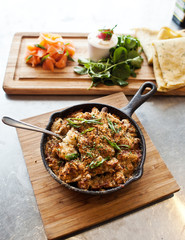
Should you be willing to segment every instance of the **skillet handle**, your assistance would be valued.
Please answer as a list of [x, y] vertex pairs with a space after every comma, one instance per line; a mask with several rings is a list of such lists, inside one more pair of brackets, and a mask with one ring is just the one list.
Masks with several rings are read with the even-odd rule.
[[[128, 104], [123, 108], [120, 110], [122, 111], [128, 115], [130, 117], [131, 117], [135, 110], [140, 106], [148, 99], [157, 91], [157, 88], [155, 84], [151, 82], [145, 82], [139, 89]], [[142, 95], [142, 94], [147, 87], [151, 89], [150, 91], [145, 94]]]

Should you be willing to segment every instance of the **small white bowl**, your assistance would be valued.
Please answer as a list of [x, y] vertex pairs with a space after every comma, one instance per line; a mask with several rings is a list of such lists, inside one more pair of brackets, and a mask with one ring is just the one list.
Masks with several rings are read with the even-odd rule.
[[88, 49], [90, 61], [91, 60], [96, 62], [103, 58], [105, 58], [109, 56], [109, 51], [111, 48], [116, 46], [117, 44], [118, 39], [116, 35], [114, 34], [113, 34], [111, 39], [110, 40], [106, 40], [100, 39], [96, 36], [100, 33], [98, 32], [93, 32], [88, 35]]

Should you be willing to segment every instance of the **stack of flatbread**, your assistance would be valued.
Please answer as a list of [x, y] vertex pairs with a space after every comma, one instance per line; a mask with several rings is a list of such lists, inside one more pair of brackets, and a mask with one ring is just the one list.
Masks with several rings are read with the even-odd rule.
[[158, 90], [164, 92], [175, 89], [180, 87], [185, 86], [185, 31], [174, 31], [167, 27], [163, 27], [160, 31], [154, 31], [145, 28], [135, 29], [136, 36], [140, 41], [147, 58], [149, 65], [153, 64], [154, 74], [156, 79]]

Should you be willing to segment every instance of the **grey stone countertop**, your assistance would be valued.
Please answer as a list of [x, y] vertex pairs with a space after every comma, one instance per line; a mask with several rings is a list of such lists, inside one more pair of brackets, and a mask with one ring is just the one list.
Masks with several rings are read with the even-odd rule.
[[[137, 110], [136, 113], [172, 174], [181, 188], [173, 197], [153, 204], [105, 223], [84, 231], [69, 238], [75, 240], [92, 240], [96, 239], [107, 240], [127, 239], [132, 240], [142, 239], [159, 240], [176, 240], [185, 239], [185, 121], [185, 97], [154, 96]], [[12, 39], [15, 32], [89, 32], [104, 26], [113, 26], [118, 23], [117, 32], [128, 32], [135, 27], [148, 27], [154, 29], [158, 29], [163, 26], [169, 26], [174, 29], [178, 27], [171, 21], [176, 0], [153, 1], [141, 0], [90, 1], [80, 0], [63, 1], [59, 0], [53, 1], [25, 1], [21, 0], [15, 1], [7, 0], [0, 3], [0, 77], [2, 86]], [[0, 240], [20, 240], [24, 239], [39, 240], [47, 239], [45, 233], [30, 181], [23, 155], [15, 129], [5, 126], [0, 120]], [[90, 100], [96, 96], [30, 96], [8, 95], [0, 88], [0, 118], [5, 115], [18, 119], [22, 119]]]

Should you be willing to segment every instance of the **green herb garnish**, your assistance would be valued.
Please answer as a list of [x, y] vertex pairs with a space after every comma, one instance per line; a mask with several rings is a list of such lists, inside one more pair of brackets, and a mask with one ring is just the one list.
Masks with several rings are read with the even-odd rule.
[[138, 39], [129, 35], [123, 35], [118, 37], [118, 42], [115, 47], [110, 49], [110, 53], [108, 58], [101, 59], [97, 62], [94, 62], [88, 59], [80, 58], [78, 60], [79, 66], [74, 67], [74, 72], [83, 75], [88, 74], [91, 78], [92, 82], [90, 88], [94, 86], [95, 87], [101, 83], [110, 86], [115, 85], [124, 86], [128, 85], [127, 79], [131, 76], [136, 77], [135, 69], [141, 68], [141, 65], [144, 59], [140, 56], [142, 48]]
[[33, 55], [29, 55], [26, 60], [26, 64], [33, 56]]
[[105, 158], [100, 161], [95, 161], [93, 160], [89, 165], [90, 169], [93, 169], [99, 167], [104, 161], [105, 163], [105, 161], [110, 159], [110, 157], [107, 157]]
[[45, 55], [43, 58], [42, 56], [41, 63], [42, 63], [48, 58], [50, 54]]
[[93, 156], [91, 153], [87, 152], [86, 154], [90, 157], [92, 158]]
[[102, 137], [107, 140], [108, 144], [111, 146], [115, 149], [119, 151], [121, 151], [120, 147], [114, 142], [110, 141], [106, 136]]
[[102, 119], [89, 119], [89, 120], [81, 118], [68, 118], [67, 120], [69, 125], [74, 127], [77, 128], [81, 127], [81, 125], [86, 124], [97, 124], [102, 125], [103, 123], [99, 121]]
[[36, 47], [46, 50], [46, 49], [43, 45], [39, 44], [35, 44]]
[[65, 159], [71, 161], [69, 160], [73, 160], [77, 158], [78, 158], [79, 154], [78, 153], [74, 153], [72, 154], [67, 155], [66, 154]]
[[71, 61], [75, 62], [75, 61], [69, 54], [68, 50], [66, 50], [66, 54], [69, 61]]
[[128, 145], [126, 145], [122, 144], [124, 145], [119, 145], [119, 147], [130, 148], [132, 147]]
[[91, 128], [89, 128], [83, 131], [82, 134], [86, 134], [84, 133], [92, 131], [96, 128], [93, 127]]
[[113, 122], [108, 118], [107, 117], [108, 125], [112, 131], [116, 133], [116, 132]]
[[110, 40], [111, 39], [114, 32], [113, 33], [114, 28], [118, 25], [116, 25], [111, 29], [100, 29], [98, 30], [100, 33], [97, 37], [104, 40], [105, 41]]

